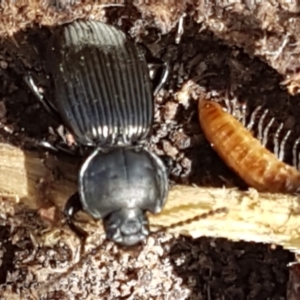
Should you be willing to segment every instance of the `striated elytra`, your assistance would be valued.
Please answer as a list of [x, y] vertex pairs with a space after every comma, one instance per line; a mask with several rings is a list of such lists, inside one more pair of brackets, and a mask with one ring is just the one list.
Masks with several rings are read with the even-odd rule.
[[93, 151], [83, 164], [78, 177], [78, 192], [67, 201], [64, 211], [70, 227], [79, 234], [81, 230], [73, 224], [72, 217], [81, 208], [96, 219], [103, 219], [107, 238], [126, 246], [134, 245], [143, 240], [149, 233], [146, 212], [159, 213], [163, 207], [168, 193], [168, 173], [161, 159], [146, 149], [144, 145], [150, 134], [154, 116], [153, 89], [148, 67], [144, 54], [131, 39], [114, 26], [94, 21], [76, 21], [56, 29], [51, 38], [47, 55], [47, 65], [54, 82], [55, 98], [50, 104], [58, 113], [64, 124], [73, 135], [78, 144], [93, 147]]

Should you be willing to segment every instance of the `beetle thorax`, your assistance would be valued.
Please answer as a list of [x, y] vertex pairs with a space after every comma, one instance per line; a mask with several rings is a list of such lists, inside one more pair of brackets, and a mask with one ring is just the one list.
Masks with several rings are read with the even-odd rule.
[[142, 210], [149, 210], [155, 213], [159, 204], [156, 202], [161, 199], [164, 192], [160, 186], [160, 182], [165, 180], [160, 180], [160, 173], [163, 173], [158, 165], [149, 152], [139, 147], [124, 147], [122, 148], [114, 148], [103, 151], [97, 150], [90, 156], [82, 166], [79, 178], [79, 190], [82, 203], [84, 209], [95, 218], [100, 219], [104, 218], [113, 212], [125, 209], [133, 209], [138, 208]]

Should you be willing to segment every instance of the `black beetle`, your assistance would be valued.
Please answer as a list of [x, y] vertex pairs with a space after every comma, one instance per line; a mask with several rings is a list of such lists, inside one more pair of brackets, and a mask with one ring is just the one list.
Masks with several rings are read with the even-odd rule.
[[[93, 147], [94, 150], [81, 166], [78, 182], [78, 192], [67, 201], [64, 212], [71, 228], [79, 234], [81, 230], [73, 224], [72, 217], [77, 211], [82, 209], [95, 218], [103, 219], [107, 238], [126, 246], [134, 245], [141, 241], [149, 234], [148, 223], [145, 213], [149, 211], [154, 214], [159, 213], [165, 204], [168, 191], [168, 173], [161, 159], [146, 149], [144, 145], [150, 134], [154, 116], [153, 88], [144, 52], [122, 31], [111, 25], [95, 21], [76, 21], [62, 26], [56, 30], [50, 40], [47, 56], [47, 65], [54, 81], [55, 101], [50, 101], [48, 109], [55, 109], [67, 128], [81, 145]], [[31, 84], [31, 88], [37, 95], [37, 88]], [[167, 68], [163, 74], [166, 79]], [[39, 99], [43, 100], [42, 96], [38, 94]]]

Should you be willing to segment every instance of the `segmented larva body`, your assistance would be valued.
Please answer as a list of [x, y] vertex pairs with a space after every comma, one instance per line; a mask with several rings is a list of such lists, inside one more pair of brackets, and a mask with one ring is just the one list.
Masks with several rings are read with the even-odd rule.
[[259, 140], [254, 137], [251, 132], [246, 129], [235, 117], [224, 111], [221, 105], [215, 102], [202, 99], [199, 103], [199, 118], [202, 129], [205, 136], [213, 148], [228, 166], [234, 171], [250, 186], [255, 188], [259, 191], [285, 193], [291, 193], [300, 191], [300, 172], [295, 168], [286, 164], [278, 159], [275, 154], [263, 147]]

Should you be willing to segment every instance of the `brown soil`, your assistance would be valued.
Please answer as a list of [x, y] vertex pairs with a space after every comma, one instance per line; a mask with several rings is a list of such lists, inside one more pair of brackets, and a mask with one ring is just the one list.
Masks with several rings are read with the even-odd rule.
[[[3, 37], [0, 46], [0, 135], [1, 141], [9, 142], [27, 149], [36, 149], [36, 141], [43, 139], [53, 142], [60, 139], [48, 130], [60, 125], [48, 115], [27, 89], [23, 81], [24, 74], [31, 72], [47, 95], [51, 97], [51, 85], [44, 68], [45, 48], [53, 26], [60, 22], [80, 17], [86, 18], [93, 13], [97, 19], [116, 25], [128, 33], [137, 41], [147, 46], [155, 56], [169, 62], [171, 69], [170, 79], [155, 100], [157, 110], [150, 147], [158, 154], [170, 156], [174, 163], [170, 179], [177, 183], [213, 186], [236, 186], [245, 189], [245, 184], [229, 170], [213, 151], [202, 134], [197, 117], [197, 100], [200, 93], [214, 92], [220, 100], [229, 92], [247, 104], [250, 113], [258, 104], [270, 109], [270, 115], [277, 119], [272, 132], [280, 122], [284, 123], [284, 130], [293, 129], [292, 135], [288, 143], [286, 159], [290, 163], [291, 148], [295, 139], [300, 134], [299, 111], [300, 96], [291, 96], [280, 84], [284, 78], [284, 61], [278, 62], [280, 71], [270, 67], [271, 63], [264, 54], [249, 57], [250, 47], [238, 48], [243, 45], [237, 38], [236, 46], [231, 42], [231, 35], [225, 40], [210, 29], [212, 17], [197, 24], [198, 12], [194, 5], [182, 4], [172, 11], [163, 6], [137, 6], [129, 5], [102, 9], [95, 5], [88, 9], [89, 1], [84, 4], [75, 4], [73, 13], [70, 7], [61, 9], [50, 6], [41, 11], [35, 23], [27, 13], [22, 16], [15, 15], [15, 23], [5, 17], [16, 5], [3, 2], [3, 10], [0, 14], [0, 31]], [[40, 234], [47, 227], [35, 213], [21, 207], [13, 217], [0, 212], [0, 255], [2, 263], [0, 267], [0, 299], [14, 299], [13, 295], [20, 295], [22, 299], [101, 299], [275, 299], [286, 299], [288, 276], [287, 264], [295, 259], [293, 254], [274, 246], [205, 238], [194, 240], [182, 237], [177, 238], [161, 234], [154, 235], [140, 248], [127, 251], [116, 246], [95, 234], [91, 243], [91, 252], [77, 263], [76, 253], [77, 245], [71, 236], [60, 237], [48, 232]], [[176, 45], [177, 20], [185, 11], [184, 30], [180, 42]], [[44, 242], [36, 244], [36, 235]], [[49, 277], [49, 268], [53, 270], [53, 275]], [[247, 32], [242, 27], [243, 39]], [[255, 23], [247, 22], [249, 29]], [[278, 10], [285, 12], [283, 4]], [[277, 57], [284, 60], [287, 55]], [[259, 15], [262, 22], [265, 16]]]

